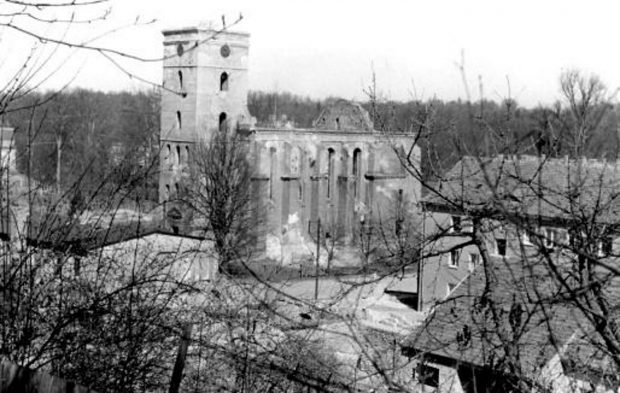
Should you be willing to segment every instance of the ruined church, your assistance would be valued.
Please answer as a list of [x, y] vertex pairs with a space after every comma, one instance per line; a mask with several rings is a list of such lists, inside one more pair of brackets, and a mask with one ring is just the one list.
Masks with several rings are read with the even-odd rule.
[[[221, 31], [212, 24], [164, 31], [163, 91], [161, 101], [161, 149], [159, 191], [161, 203], [175, 199], [189, 175], [188, 166], [192, 159], [192, 147], [197, 141], [210, 139], [214, 132], [242, 132], [248, 136], [256, 172], [253, 177], [253, 188], [267, 207], [264, 244], [274, 258], [290, 256], [312, 240], [311, 234], [320, 218], [326, 237], [337, 237], [345, 243], [352, 241], [356, 228], [402, 200], [417, 203], [421, 186], [411, 178], [402, 166], [394, 148], [412, 152], [415, 160], [419, 160], [419, 149], [413, 145], [413, 137], [402, 133], [378, 131], [374, 129], [370, 116], [359, 104], [341, 100], [324, 109], [310, 129], [283, 127], [257, 127], [247, 108], [250, 34], [233, 31]], [[296, 251], [285, 252], [286, 246]]]

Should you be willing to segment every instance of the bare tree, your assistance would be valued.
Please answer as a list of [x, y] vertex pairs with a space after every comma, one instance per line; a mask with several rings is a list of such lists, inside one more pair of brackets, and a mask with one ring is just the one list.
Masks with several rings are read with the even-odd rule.
[[259, 222], [257, 218], [256, 200], [252, 198], [251, 179], [254, 169], [250, 166], [248, 143], [238, 133], [215, 133], [212, 139], [194, 146], [190, 180], [186, 191], [187, 197], [183, 199], [204, 223], [204, 230], [213, 235], [216, 250], [220, 258], [221, 268], [225, 268], [228, 263], [239, 258], [246, 261], [252, 246], [254, 246]]

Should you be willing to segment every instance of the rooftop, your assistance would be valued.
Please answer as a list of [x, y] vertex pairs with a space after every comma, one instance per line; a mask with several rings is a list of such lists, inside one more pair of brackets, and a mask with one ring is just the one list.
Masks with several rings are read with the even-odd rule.
[[620, 218], [620, 163], [597, 160], [540, 157], [532, 156], [500, 156], [490, 158], [464, 157], [438, 182], [433, 185], [431, 191], [427, 193], [424, 203], [429, 210], [448, 209], [465, 212], [478, 211], [496, 211], [514, 214], [567, 220], [596, 218], [604, 223], [616, 223]]
[[[506, 360], [513, 356], [524, 376], [535, 378], [554, 355], [559, 354], [564, 365], [568, 359], [573, 364], [572, 368], [564, 368], [569, 375], [572, 370], [612, 375], [617, 374], [606, 354], [605, 347], [582, 312], [569, 301], [567, 292], [558, 282], [549, 278], [551, 273], [538, 261], [527, 261], [519, 258], [494, 260], [487, 269], [479, 267], [451, 293], [405, 341], [402, 346], [406, 354], [427, 356], [444, 365], [466, 364], [503, 373], [510, 371]], [[618, 299], [620, 279], [613, 275], [601, 273], [598, 277], [608, 290], [608, 300]], [[610, 312], [610, 319], [618, 318], [617, 311]]]

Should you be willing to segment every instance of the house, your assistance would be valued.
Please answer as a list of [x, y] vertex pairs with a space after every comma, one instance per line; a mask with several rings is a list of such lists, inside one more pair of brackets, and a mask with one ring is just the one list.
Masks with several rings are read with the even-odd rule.
[[438, 182], [431, 185], [424, 200], [426, 236], [433, 240], [423, 252], [426, 257], [420, 264], [420, 302], [429, 314], [424, 324], [415, 330], [403, 344], [403, 351], [415, 361], [415, 372], [421, 385], [444, 392], [525, 391], [615, 391], [619, 381], [612, 340], [606, 341], [615, 331], [620, 303], [620, 281], [616, 270], [618, 246], [620, 167], [617, 162], [537, 156], [497, 156], [493, 157], [464, 157]]
[[43, 223], [35, 223], [30, 227], [27, 242], [29, 247], [40, 252], [50, 252], [67, 259], [61, 262], [62, 269], [70, 269], [74, 276], [85, 274], [101, 265], [102, 261], [107, 261], [107, 267], [117, 266], [122, 270], [141, 269], [154, 270], [180, 281], [193, 282], [216, 280], [218, 271], [218, 259], [214, 251], [212, 240], [205, 238], [171, 232], [157, 223], [146, 222], [142, 223], [137, 222], [119, 224], [111, 223], [104, 227], [65, 221], [48, 217]]
[[501, 156], [494, 157], [464, 157], [438, 182], [432, 185], [422, 203], [425, 216], [425, 238], [436, 239], [422, 252], [427, 257], [420, 263], [420, 307], [427, 310], [444, 298], [482, 262], [481, 247], [473, 242], [474, 221], [488, 254], [500, 257], [525, 256], [543, 249], [569, 253], [577, 248], [595, 257], [611, 254], [618, 248], [618, 224], [620, 216], [620, 201], [616, 192], [620, 187], [620, 163], [596, 160], [541, 157], [533, 156]]
[[[549, 272], [537, 261], [530, 261], [514, 257], [496, 258], [488, 270], [478, 268], [462, 282], [452, 292], [402, 344], [403, 353], [413, 359], [413, 369], [419, 384], [443, 393], [473, 392], [536, 391], [567, 392], [606, 391], [617, 385], [618, 372], [604, 346], [593, 332], [594, 328], [578, 309], [557, 295], [563, 292], [558, 283], [549, 279]], [[615, 277], [611, 286], [617, 290], [620, 279]]]

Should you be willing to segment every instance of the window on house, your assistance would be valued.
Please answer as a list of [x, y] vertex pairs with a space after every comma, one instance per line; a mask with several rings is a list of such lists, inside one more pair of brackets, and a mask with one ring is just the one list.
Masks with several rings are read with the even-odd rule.
[[414, 378], [420, 383], [433, 388], [437, 388], [439, 384], [439, 369], [422, 363], [420, 363], [416, 366]]
[[611, 255], [613, 251], [613, 239], [610, 237], [605, 237], [599, 241], [598, 244], [597, 251], [597, 255], [600, 257], [605, 257]]
[[458, 267], [459, 265], [459, 257], [460, 252], [457, 250], [451, 250], [449, 256], [449, 266], [452, 267]]
[[460, 216], [451, 216], [451, 224], [450, 231], [454, 233], [460, 233], [462, 230], [462, 220]]
[[181, 90], [183, 90], [183, 75], [182, 71], [179, 70], [178, 72], [179, 88]]
[[185, 149], [185, 163], [187, 164], [189, 163], [190, 155], [189, 146], [186, 146]]
[[548, 249], [552, 249], [555, 247], [556, 243], [556, 233], [554, 229], [548, 228], [543, 228], [542, 232], [543, 238], [543, 246]]
[[171, 146], [172, 145], [168, 144], [166, 146], [166, 154], [165, 159], [164, 159], [167, 164], [170, 159], [171, 161]]
[[180, 111], [178, 111], [176, 112], [177, 122], [177, 127], [178, 129], [182, 129], [182, 116]]
[[472, 271], [479, 265], [480, 261], [480, 255], [476, 253], [470, 253], [469, 258], [469, 269], [470, 273]]
[[228, 91], [229, 85], [229, 77], [227, 73], [225, 72], [223, 72], [220, 76], [220, 91]]
[[496, 255], [505, 256], [506, 254], [506, 248], [507, 244], [506, 239], [495, 239], [495, 251]]
[[221, 112], [219, 116], [219, 131], [221, 132], [226, 131], [227, 115], [225, 112]]
[[340, 130], [340, 119], [338, 118], [336, 118], [336, 130]]
[[527, 230], [525, 228], [521, 234], [521, 240], [522, 244], [528, 246], [533, 244], [531, 240], [530, 235]]
[[179, 165], [180, 165], [181, 161], [181, 147], [177, 145], [176, 148], [176, 164]]

